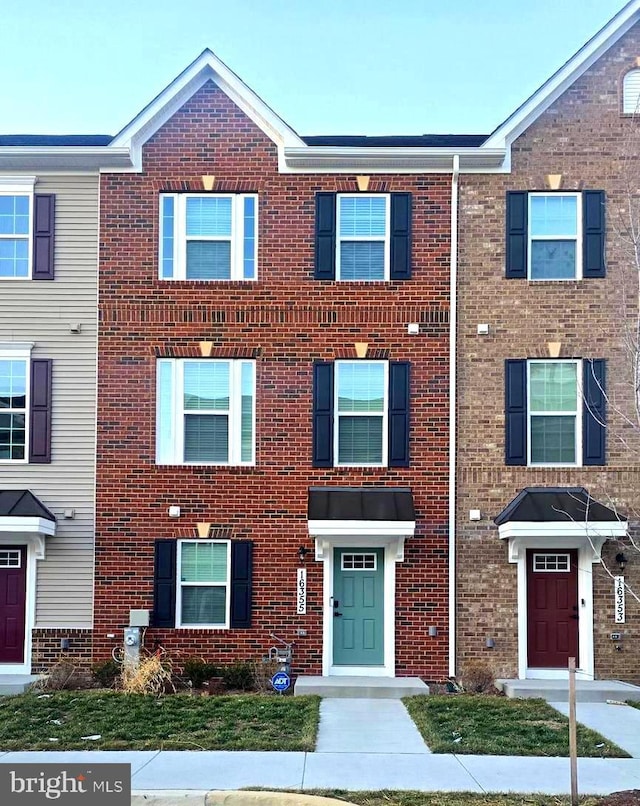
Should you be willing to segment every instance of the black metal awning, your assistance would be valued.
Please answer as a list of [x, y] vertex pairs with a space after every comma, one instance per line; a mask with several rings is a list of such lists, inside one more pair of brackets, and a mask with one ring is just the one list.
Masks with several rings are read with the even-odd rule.
[[530, 487], [522, 490], [493, 521], [499, 526], [511, 522], [556, 522], [560, 521], [589, 522], [627, 522], [627, 517], [592, 498], [588, 491], [582, 487]]
[[40, 500], [28, 490], [0, 490], [0, 517], [11, 517], [38, 518], [48, 520], [55, 523], [56, 518]]
[[308, 498], [308, 520], [313, 521], [382, 521], [391, 522], [395, 521], [410, 522], [415, 521], [415, 514], [412, 493], [409, 488], [368, 487], [310, 487]]

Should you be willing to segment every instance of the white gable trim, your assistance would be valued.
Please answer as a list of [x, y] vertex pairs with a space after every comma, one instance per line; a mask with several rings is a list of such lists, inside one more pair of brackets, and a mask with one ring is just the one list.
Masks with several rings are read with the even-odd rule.
[[495, 130], [480, 148], [494, 149], [507, 147], [525, 130], [569, 87], [588, 69], [620, 38], [640, 19], [640, 0], [632, 0], [617, 14], [568, 61], [505, 121]]
[[114, 138], [109, 147], [130, 147], [134, 164], [140, 168], [142, 145], [163, 125], [168, 121], [189, 98], [208, 81], [212, 80], [278, 147], [279, 161], [282, 161], [282, 151], [284, 147], [303, 147], [304, 143], [298, 135], [234, 73], [219, 59], [208, 48], [173, 81], [124, 128]]

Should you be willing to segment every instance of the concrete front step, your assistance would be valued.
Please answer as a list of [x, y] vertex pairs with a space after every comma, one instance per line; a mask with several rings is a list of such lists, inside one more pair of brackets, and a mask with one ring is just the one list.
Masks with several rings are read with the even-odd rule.
[[[541, 698], [551, 702], [568, 702], [568, 678], [555, 680], [511, 679], [496, 680], [496, 687], [512, 698]], [[612, 700], [617, 701], [640, 700], [640, 687], [619, 681], [611, 680], [576, 680], [576, 701], [581, 702], [602, 703]]]
[[403, 697], [429, 694], [429, 687], [418, 677], [392, 678], [365, 676], [326, 677], [318, 676], [299, 676], [296, 681], [294, 688], [295, 696], [312, 694], [327, 698], [365, 698], [398, 699]]
[[0, 674], [0, 695], [14, 695], [21, 694], [28, 690], [34, 682], [39, 679], [39, 675], [15, 674]]

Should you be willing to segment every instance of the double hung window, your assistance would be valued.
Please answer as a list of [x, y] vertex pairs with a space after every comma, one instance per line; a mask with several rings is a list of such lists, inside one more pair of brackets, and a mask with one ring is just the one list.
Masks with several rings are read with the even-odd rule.
[[211, 464], [252, 465], [255, 459], [255, 362], [248, 360], [234, 360], [160, 359], [158, 363], [157, 418], [157, 464]]
[[16, 354], [0, 352], [0, 461], [12, 461], [23, 462], [27, 460], [28, 442], [29, 380], [29, 357]]
[[255, 280], [257, 273], [257, 195], [251, 194], [161, 194], [160, 199], [160, 280]]
[[387, 456], [387, 412], [388, 364], [383, 361], [336, 361], [335, 408], [337, 423], [334, 451], [338, 465], [385, 465]]
[[564, 280], [581, 278], [581, 196], [577, 193], [557, 193], [551, 194], [529, 193], [529, 272], [531, 280]]
[[229, 626], [230, 595], [230, 576], [231, 566], [229, 541], [201, 540], [183, 540], [178, 543], [179, 588], [176, 601], [177, 612], [176, 625], [183, 627], [218, 627], [225, 628]]
[[551, 464], [572, 465], [580, 463], [581, 407], [582, 392], [579, 371], [582, 362], [571, 360], [539, 361], [533, 360], [528, 362], [529, 464], [553, 465]]
[[33, 197], [32, 193], [7, 190], [0, 183], [0, 279], [28, 279], [30, 275], [32, 228], [32, 205]]
[[350, 281], [348, 280], [380, 281], [389, 279], [389, 217], [390, 199], [388, 195], [338, 194], [337, 199], [337, 238], [336, 279]]

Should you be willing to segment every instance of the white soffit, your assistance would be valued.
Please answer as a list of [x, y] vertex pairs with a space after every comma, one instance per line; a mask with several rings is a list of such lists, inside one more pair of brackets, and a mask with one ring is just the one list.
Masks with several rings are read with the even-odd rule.
[[412, 537], [415, 532], [415, 521], [375, 521], [353, 520], [308, 520], [309, 536], [314, 537], [347, 536], [395, 536]]
[[494, 131], [480, 148], [494, 149], [506, 147], [534, 122], [552, 103], [586, 71], [640, 19], [640, 0], [632, 0], [616, 15], [507, 119]]

